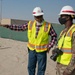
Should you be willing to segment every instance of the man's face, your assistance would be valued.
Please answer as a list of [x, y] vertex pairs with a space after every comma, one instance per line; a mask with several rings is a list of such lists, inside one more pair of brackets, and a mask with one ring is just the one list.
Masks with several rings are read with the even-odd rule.
[[39, 15], [41, 16], [34, 16], [34, 19], [40, 23], [41, 23], [43, 19], [43, 15]]
[[60, 15], [59, 19], [58, 19], [61, 25], [62, 24], [66, 24], [68, 20], [69, 21], [70, 20], [70, 16], [68, 15]]

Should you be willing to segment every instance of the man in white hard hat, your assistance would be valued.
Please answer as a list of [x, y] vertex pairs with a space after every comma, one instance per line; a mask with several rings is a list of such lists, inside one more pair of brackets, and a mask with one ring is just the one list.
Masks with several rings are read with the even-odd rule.
[[74, 9], [70, 6], [66, 5], [68, 6], [64, 6], [61, 10], [59, 16], [60, 16], [58, 20], [60, 21], [58, 22], [62, 25], [65, 25], [65, 27], [61, 32], [59, 36], [57, 47], [57, 50], [60, 50], [64, 53], [61, 54], [59, 53], [58, 57], [57, 55], [56, 63], [57, 61], [56, 70], [56, 75], [75, 75], [75, 23], [74, 25], [73, 20], [75, 17], [75, 13]]
[[[35, 75], [36, 65], [38, 62], [38, 68], [37, 75], [45, 75], [46, 66], [47, 60], [47, 52], [49, 52], [49, 50], [53, 47], [57, 40], [57, 35], [54, 29], [51, 24], [45, 21], [43, 17], [43, 13], [44, 14], [41, 8], [39, 7], [35, 7], [33, 11], [33, 15], [35, 20], [33, 21], [29, 21], [28, 25], [26, 22], [23, 26], [23, 24], [19, 26], [17, 25], [5, 25], [3, 26], [12, 29], [10, 30], [25, 31], [27, 28], [28, 30], [28, 45], [27, 43], [28, 51], [28, 71], [29, 75]], [[49, 36], [51, 36], [51, 39], [49, 43], [49, 40]]]

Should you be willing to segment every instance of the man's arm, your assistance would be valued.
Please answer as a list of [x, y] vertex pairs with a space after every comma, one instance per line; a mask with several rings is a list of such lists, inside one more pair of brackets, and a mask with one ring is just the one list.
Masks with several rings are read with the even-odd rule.
[[49, 33], [50, 37], [51, 35], [51, 40], [48, 45], [48, 48], [51, 49], [57, 41], [57, 35], [52, 25], [51, 26]]
[[15, 24], [9, 25], [0, 25], [7, 28], [8, 28], [12, 30], [19, 31], [24, 31], [28, 29], [28, 23], [26, 22], [25, 24], [19, 25], [13, 25]]
[[69, 74], [75, 69], [75, 32], [73, 33], [72, 42], [72, 58], [70, 62], [65, 71], [66, 72]]

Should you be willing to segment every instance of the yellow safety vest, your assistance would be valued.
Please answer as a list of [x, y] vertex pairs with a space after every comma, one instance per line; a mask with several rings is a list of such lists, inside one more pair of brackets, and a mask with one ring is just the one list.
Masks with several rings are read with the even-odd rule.
[[36, 21], [29, 21], [28, 28], [28, 41], [29, 39], [28, 45], [27, 45], [30, 50], [36, 50], [36, 52], [43, 52], [47, 50], [47, 46], [49, 42], [49, 35], [48, 35], [50, 28], [50, 23], [44, 21], [41, 27], [40, 26], [40, 30], [39, 30], [37, 38], [35, 38], [36, 34]]
[[[72, 48], [71, 50], [72, 46], [72, 35], [75, 30], [75, 25], [72, 25], [71, 27], [65, 35], [65, 33], [61, 36], [62, 33], [64, 31], [62, 31], [60, 35], [60, 37], [61, 35], [60, 39], [58, 41], [58, 46], [59, 50], [61, 46], [62, 46], [62, 49], [61, 49], [63, 52], [63, 54], [58, 56], [57, 58], [57, 62], [58, 62], [64, 65], [68, 65], [69, 64], [72, 57]], [[64, 45], [62, 45], [62, 44], [63, 44]]]

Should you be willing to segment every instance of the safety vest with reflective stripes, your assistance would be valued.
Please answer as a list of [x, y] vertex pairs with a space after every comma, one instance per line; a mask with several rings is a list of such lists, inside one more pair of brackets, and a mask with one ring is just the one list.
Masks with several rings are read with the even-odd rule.
[[27, 45], [30, 50], [36, 50], [36, 52], [42, 52], [47, 50], [47, 46], [49, 42], [49, 37], [48, 32], [49, 34], [51, 24], [47, 22], [44, 21], [41, 27], [40, 28], [39, 32], [38, 33], [37, 38], [35, 38], [36, 34], [36, 21], [29, 21], [28, 28], [28, 41], [29, 39], [28, 45]]
[[[57, 57], [57, 62], [58, 62], [64, 65], [68, 65], [69, 64], [72, 57], [72, 49], [71, 48], [72, 48], [72, 34], [73, 34], [73, 32], [75, 32], [75, 24], [74, 24], [70, 27], [70, 29], [67, 31], [67, 33], [63, 33], [63, 36], [62, 33], [63, 31], [61, 33], [58, 41], [58, 48], [60, 49], [61, 48], [61, 50], [63, 51], [63, 54], [62, 55], [60, 55]], [[62, 47], [62, 48], [61, 47]]]

